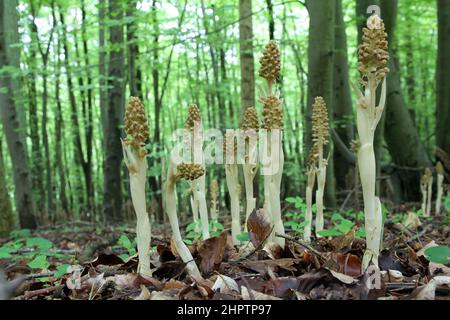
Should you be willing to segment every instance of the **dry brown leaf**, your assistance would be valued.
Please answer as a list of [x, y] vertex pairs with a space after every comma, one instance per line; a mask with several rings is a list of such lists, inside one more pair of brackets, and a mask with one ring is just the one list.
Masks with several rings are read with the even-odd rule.
[[203, 274], [209, 274], [218, 268], [223, 260], [225, 248], [227, 241], [227, 233], [223, 232], [220, 236], [213, 238], [208, 239], [202, 242], [198, 248], [198, 255], [200, 259], [200, 263], [199, 268]]
[[262, 292], [255, 291], [251, 289], [247, 289], [244, 285], [243, 287], [242, 285], [241, 290], [243, 300], [282, 300], [280, 298], [261, 293]]
[[281, 268], [288, 271], [292, 272], [296, 272], [296, 268], [292, 266], [298, 263], [301, 261], [297, 259], [285, 258], [286, 259], [270, 260], [248, 261], [241, 262], [247, 268], [255, 271], [260, 273], [264, 275], [267, 273], [269, 268], [275, 271], [275, 268]]
[[250, 215], [247, 221], [247, 228], [250, 235], [250, 239], [254, 247], [257, 248], [260, 246], [263, 241], [265, 241], [272, 230], [272, 226], [270, 220], [270, 219], [264, 209], [255, 210], [256, 208]]

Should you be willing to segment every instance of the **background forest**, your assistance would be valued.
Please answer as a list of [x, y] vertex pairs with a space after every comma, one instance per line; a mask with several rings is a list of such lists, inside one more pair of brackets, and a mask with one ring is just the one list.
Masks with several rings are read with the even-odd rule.
[[[378, 187], [384, 203], [391, 205], [414, 203], [420, 208], [420, 177], [424, 169], [440, 159], [449, 170], [450, 138], [450, 79], [450, 0], [332, 0], [297, 1], [251, 0], [229, 1], [87, 0], [1, 0], [0, 5], [0, 108], [1, 112], [0, 159], [0, 233], [70, 220], [91, 221], [99, 225], [133, 222], [134, 216], [129, 194], [128, 174], [122, 160], [123, 117], [129, 96], [139, 96], [145, 105], [150, 127], [148, 208], [152, 221], [164, 222], [162, 191], [172, 132], [183, 127], [188, 105], [195, 102], [201, 109], [205, 128], [238, 128], [244, 108], [255, 106], [260, 110], [257, 75], [259, 59], [267, 42], [275, 39], [282, 54], [282, 77], [277, 85], [284, 103], [285, 163], [281, 198], [304, 195], [306, 160], [310, 145], [311, 109], [315, 96], [322, 95], [328, 105], [332, 129], [325, 203], [328, 209], [338, 208], [344, 203], [357, 211], [361, 209], [359, 187], [351, 145], [356, 136], [354, 109], [356, 102], [348, 83], [358, 81], [357, 48], [368, 5], [379, 4], [389, 38], [390, 54], [386, 113], [378, 128], [375, 141], [378, 169]], [[223, 168], [216, 166], [209, 169], [207, 186], [213, 178], [219, 180], [220, 206], [225, 212], [228, 205]], [[188, 200], [181, 200], [181, 213], [190, 216]]]

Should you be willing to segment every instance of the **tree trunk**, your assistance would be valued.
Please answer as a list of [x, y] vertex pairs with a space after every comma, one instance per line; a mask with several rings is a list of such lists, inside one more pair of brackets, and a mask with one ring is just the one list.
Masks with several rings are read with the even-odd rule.
[[87, 178], [85, 179], [86, 195], [88, 200], [87, 207], [90, 215], [95, 216], [94, 191], [92, 154], [93, 152], [93, 111], [94, 107], [93, 87], [93, 82], [90, 67], [88, 44], [88, 38], [86, 30], [87, 16], [84, 0], [81, 1], [82, 21], [82, 36], [84, 60], [86, 68], [87, 92], [87, 115], [85, 119], [85, 127], [86, 135], [85, 133], [86, 153], [86, 174]]
[[[3, 126], [12, 161], [14, 176], [16, 208], [19, 214], [20, 227], [33, 229], [36, 227], [35, 214], [35, 209], [32, 197], [32, 191], [30, 175], [24, 131], [25, 123], [24, 108], [20, 104], [21, 99], [14, 99], [20, 96], [20, 92], [19, 81], [9, 73], [1, 73], [0, 78], [0, 109]], [[0, 67], [9, 66], [18, 70], [20, 67], [20, 49], [16, 46], [11, 46], [19, 42], [17, 9], [16, 11], [17, 2], [13, 0], [0, 2]]]
[[4, 236], [8, 235], [8, 233], [14, 229], [14, 218], [11, 205], [10, 199], [7, 188], [6, 181], [6, 175], [4, 167], [3, 155], [2, 150], [2, 141], [0, 137], [0, 236]]
[[130, 94], [132, 96], [139, 97], [142, 101], [142, 75], [141, 70], [138, 65], [139, 50], [138, 41], [136, 34], [137, 26], [136, 16], [137, 12], [137, 0], [132, 0], [129, 4], [126, 14], [130, 21], [127, 26], [127, 36], [128, 70], [128, 74]]
[[[307, 0], [307, 6], [310, 17], [309, 33], [308, 58], [309, 62], [308, 67], [308, 101], [306, 119], [305, 145], [308, 153], [311, 146], [311, 137], [312, 127], [311, 123], [312, 107], [315, 97], [322, 96], [327, 104], [330, 121], [332, 124], [333, 88], [333, 73], [334, 47], [335, 7], [334, 2], [327, 0]], [[335, 188], [335, 182], [333, 162], [333, 156], [331, 155], [327, 168], [327, 180], [325, 192], [325, 204], [329, 207], [336, 207]], [[332, 149], [330, 140], [330, 147], [324, 152], [327, 157], [328, 153]]]
[[[30, 72], [26, 79], [28, 91], [28, 99], [29, 113], [28, 124], [30, 129], [29, 134], [31, 142], [31, 157], [33, 160], [31, 163], [31, 172], [33, 193], [33, 197], [36, 204], [37, 214], [39, 217], [45, 209], [45, 198], [46, 200], [43, 173], [44, 175], [42, 153], [40, 140], [38, 110], [37, 96], [36, 81], [37, 81], [35, 72]], [[37, 65], [37, 54], [36, 47], [32, 42], [29, 48], [29, 58], [28, 65], [31, 70], [38, 70]]]
[[397, 166], [406, 168], [398, 168], [397, 172], [401, 182], [404, 200], [413, 201], [420, 199], [420, 192], [419, 187], [420, 175], [423, 168], [432, 165], [421, 142], [416, 128], [405, 103], [401, 87], [401, 83], [399, 65], [399, 61], [394, 34], [397, 16], [398, 0], [381, 0], [383, 12], [384, 20], [390, 48], [389, 73], [387, 79], [387, 87], [386, 122], [384, 135], [393, 161]]
[[[342, 4], [342, 0], [336, 0], [335, 16], [336, 20], [335, 35], [334, 77], [333, 82], [334, 95], [333, 100], [334, 122], [336, 131], [345, 145], [349, 148], [351, 142], [354, 137], [354, 122], [350, 85], [348, 61], [346, 27], [344, 22]], [[346, 179], [354, 166], [346, 161], [343, 155], [336, 151], [334, 154], [334, 159], [337, 189], [346, 191], [347, 187]]]
[[438, 57], [436, 73], [437, 102], [436, 109], [436, 124], [437, 146], [444, 150], [448, 154], [450, 154], [450, 133], [449, 129], [450, 117], [450, 78], [448, 73], [450, 69], [450, 2], [447, 0], [438, 0]]
[[[66, 72], [66, 76], [69, 100], [71, 112], [71, 122], [74, 150], [73, 148], [75, 163], [78, 165], [76, 169], [81, 168], [84, 178], [85, 185], [89, 184], [88, 180], [90, 179], [86, 161], [84, 156], [81, 136], [79, 118], [78, 119], [77, 103], [75, 94], [70, 62], [71, 62], [70, 54], [68, 46], [67, 33], [63, 11], [60, 7], [59, 9], [60, 19], [62, 27], [62, 40], [64, 56], [64, 61]], [[79, 207], [83, 207], [84, 203], [89, 200], [84, 198], [82, 195], [82, 186], [80, 183], [77, 188], [79, 200], [83, 203], [78, 203]], [[79, 211], [76, 211], [77, 216], [74, 218], [79, 219]]]
[[[111, 47], [108, 69], [108, 101], [105, 118], [106, 122], [105, 143], [106, 153], [104, 168], [104, 188], [103, 209], [105, 217], [108, 222], [118, 221], [122, 216], [122, 187], [121, 170], [122, 158], [121, 131], [120, 127], [124, 112], [124, 87], [123, 83], [124, 73], [124, 52], [123, 48], [124, 40], [124, 36], [123, 25], [118, 24], [110, 27], [109, 32], [110, 43]], [[112, 20], [121, 20], [123, 17], [120, 0], [109, 0], [109, 18]]]
[[58, 173], [59, 183], [59, 198], [61, 205], [61, 210], [60, 214], [58, 218], [66, 219], [69, 218], [69, 206], [67, 197], [66, 192], [66, 183], [65, 168], [63, 164], [62, 138], [62, 134], [64, 126], [64, 120], [62, 112], [62, 107], [60, 93], [60, 87], [61, 83], [60, 78], [60, 73], [62, 69], [61, 62], [59, 58], [61, 50], [61, 40], [58, 38], [56, 57], [58, 56], [57, 63], [55, 86], [56, 113], [54, 127], [55, 125], [55, 148], [56, 168]]
[[242, 113], [249, 107], [255, 107], [255, 66], [253, 48], [253, 34], [252, 11], [252, 0], [239, 0], [239, 17], [240, 21], [239, 26], [240, 35], [239, 39], [240, 49], [241, 85], [241, 103]]
[[273, 5], [272, 0], [266, 0], [267, 10], [269, 26], [269, 38], [270, 40], [274, 40], [275, 38], [274, 33], [275, 35], [275, 25], [273, 9]]

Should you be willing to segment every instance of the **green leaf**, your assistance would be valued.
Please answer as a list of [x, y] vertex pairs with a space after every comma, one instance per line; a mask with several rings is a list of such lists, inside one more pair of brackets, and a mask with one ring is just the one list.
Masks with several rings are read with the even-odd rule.
[[355, 234], [356, 237], [360, 238], [364, 238], [366, 237], [366, 233], [365, 228], [360, 228]]
[[437, 247], [432, 247], [425, 250], [425, 258], [431, 262], [443, 264], [450, 264], [450, 248], [447, 246], [435, 246]]
[[213, 221], [213, 226], [218, 230], [222, 231], [224, 230], [224, 226], [220, 223], [216, 221]]
[[342, 215], [338, 213], [334, 213], [332, 216], [332, 221], [338, 221], [345, 220], [345, 219]]
[[342, 233], [334, 229], [329, 229], [331, 230], [323, 230], [316, 233], [324, 237], [329, 237], [338, 236], [342, 235]]
[[246, 242], [250, 240], [250, 233], [246, 232], [244, 232], [236, 236], [236, 239], [241, 242]]
[[201, 237], [201, 233], [192, 231], [190, 232], [186, 235], [186, 238], [191, 239], [199, 239]]
[[12, 250], [8, 248], [4, 247], [1, 247], [0, 250], [0, 259], [7, 259], [12, 257], [12, 255], [10, 253]]
[[124, 253], [125, 254], [120, 254], [119, 256], [123, 261], [124, 259], [124, 261], [130, 257], [129, 255]]
[[44, 255], [39, 255], [33, 260], [27, 264], [30, 268], [35, 269], [47, 269], [49, 266], [49, 262], [47, 261], [47, 257]]
[[349, 232], [354, 225], [354, 223], [352, 221], [345, 219], [338, 224], [336, 224], [336, 227], [340, 232], [345, 233]]
[[67, 273], [68, 269], [71, 266], [68, 264], [57, 265], [57, 270], [54, 275], [54, 276], [58, 278], [61, 277]]
[[20, 230], [16, 230], [12, 231], [11, 230], [10, 237], [15, 239], [20, 238], [26, 238], [30, 236], [31, 235], [31, 231], [28, 229], [24, 229]]
[[36, 238], [28, 238], [26, 242], [26, 246], [29, 247], [36, 247], [40, 250], [42, 251], [46, 251], [50, 249], [53, 245], [53, 243], [49, 240], [44, 238], [38, 237], [34, 237]]
[[132, 244], [129, 238], [125, 235], [121, 235], [118, 241], [119, 245], [127, 249], [131, 248], [132, 246]]
[[197, 225], [197, 224], [198, 223], [194, 222], [192, 223], [187, 226], [185, 231], [188, 232], [189, 232], [195, 229]]
[[194, 244], [192, 243], [194, 242], [188, 239], [185, 239], [183, 240], [185, 244], [190, 245]]
[[211, 232], [210, 236], [212, 237], [210, 238], [214, 238], [219, 236], [223, 233], [219, 231], [213, 231], [215, 232]]

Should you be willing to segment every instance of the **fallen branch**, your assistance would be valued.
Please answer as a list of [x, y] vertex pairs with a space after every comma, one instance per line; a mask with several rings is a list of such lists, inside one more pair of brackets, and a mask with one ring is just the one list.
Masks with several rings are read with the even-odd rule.
[[298, 244], [302, 246], [310, 251], [320, 258], [324, 260], [326, 260], [326, 259], [325, 255], [314, 248], [308, 244], [303, 241], [299, 239], [294, 238], [286, 235], [281, 235], [276, 233], [275, 236], [278, 237], [285, 238], [283, 239], [289, 240]]

